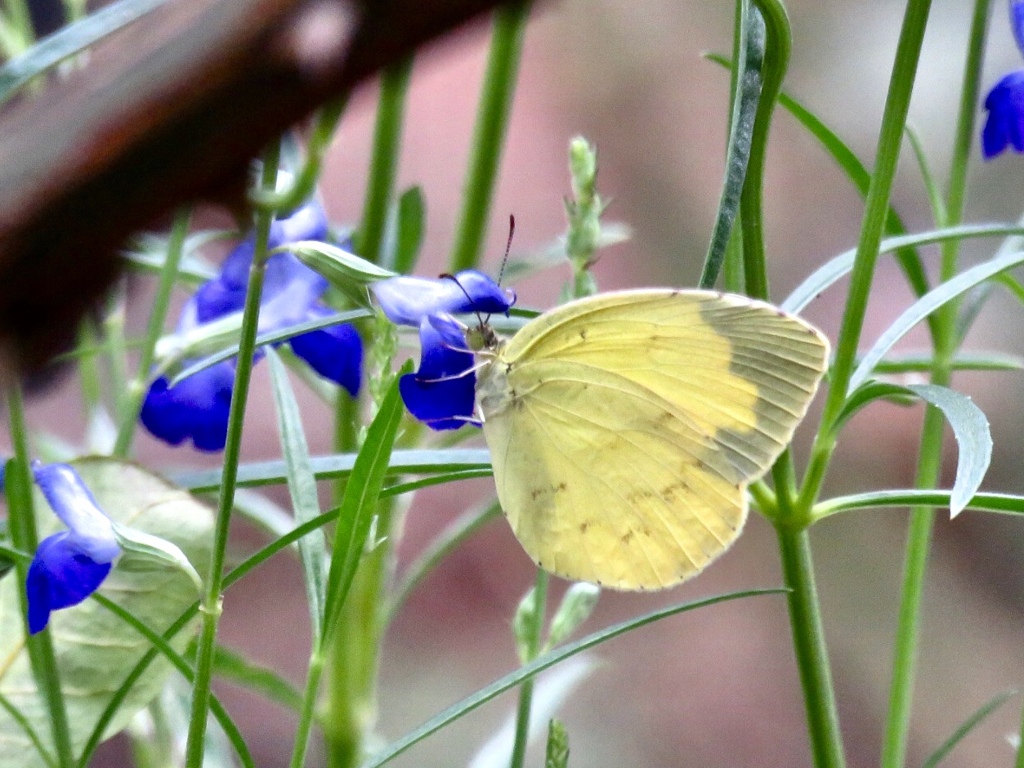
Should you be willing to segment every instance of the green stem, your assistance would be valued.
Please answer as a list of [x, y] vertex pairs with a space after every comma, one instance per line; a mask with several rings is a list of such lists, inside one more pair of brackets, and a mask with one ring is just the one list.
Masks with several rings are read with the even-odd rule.
[[864, 320], [880, 244], [885, 228], [890, 196], [900, 152], [903, 133], [920, 57], [921, 48], [932, 0], [908, 0], [887, 96], [876, 154], [876, 166], [868, 189], [860, 236], [833, 365], [820, 428], [816, 436], [797, 508], [810, 509], [818, 495], [838, 436], [834, 427], [843, 409], [849, 383], [857, 358], [857, 350]]
[[128, 456], [136, 430], [136, 425], [145, 395], [150, 372], [155, 356], [156, 345], [162, 333], [178, 272], [191, 219], [191, 209], [183, 208], [176, 214], [168, 242], [168, 246], [149, 317], [146, 334], [141, 351], [137, 373], [128, 386], [128, 396], [124, 412], [119, 414], [121, 421], [113, 456], [124, 458]]
[[[186, 768], [202, 768], [207, 716], [219, 618], [222, 611], [222, 590], [227, 541], [234, 500], [240, 454], [242, 429], [252, 370], [262, 290], [265, 273], [269, 236], [273, 215], [266, 210], [256, 214], [255, 248], [246, 293], [234, 386], [230, 407], [222, 476], [210, 566], [200, 610], [202, 617], [201, 633], [197, 648], [195, 677], [185, 761]], [[276, 182], [279, 160], [279, 145], [275, 142], [264, 154], [261, 184], [264, 189], [274, 189]]]
[[315, 705], [324, 666], [324, 656], [321, 648], [314, 648], [311, 654], [307, 669], [307, 676], [302, 707], [296, 732], [292, 756], [289, 764], [290, 768], [302, 768], [305, 762], [309, 739], [315, 712]]
[[[541, 647], [546, 608], [549, 579], [548, 573], [538, 567], [534, 589], [534, 609], [531, 623], [528, 628], [526, 658], [520, 659], [524, 665], [537, 657]], [[516, 720], [515, 738], [509, 768], [523, 768], [528, 740], [534, 682], [532, 677], [525, 680], [520, 686]]]
[[120, 424], [128, 410], [127, 342], [125, 335], [125, 297], [122, 283], [112, 292], [104, 315], [103, 326], [104, 345], [108, 366], [108, 374], [113, 398], [115, 418]]
[[784, 580], [787, 590], [787, 597], [794, 648], [804, 695], [812, 752], [816, 768], [840, 768], [845, 765], [841, 736], [815, 582], [808, 532], [804, 530], [794, 531], [777, 526], [777, 530]]
[[469, 164], [463, 192], [463, 202], [455, 240], [449, 261], [451, 273], [474, 267], [479, 263], [497, 179], [497, 171], [506, 136], [530, 5], [520, 0], [500, 7], [495, 13], [492, 41], [475, 125]]
[[392, 569], [396, 520], [394, 499], [380, 499], [377, 515], [377, 536], [380, 542], [363, 557], [344, 603], [332, 637], [326, 636], [331, 660], [328, 711], [331, 717], [328, 763], [333, 768], [355, 768], [365, 759], [367, 739], [377, 721], [377, 681], [380, 643], [384, 617], [384, 590]]
[[[35, 552], [39, 543], [33, 502], [31, 460], [21, 386], [15, 382], [8, 386], [7, 394], [9, 427], [15, 459], [7, 465], [10, 471], [5, 476], [9, 509], [8, 520], [11, 543], [22, 552]], [[29, 634], [27, 619], [28, 601], [26, 589], [22, 588], [18, 590], [29, 661], [39, 694], [48, 713], [58, 766], [70, 768], [75, 764], [67, 712], [50, 630]], [[19, 557], [15, 562], [18, 585], [26, 585], [29, 563]]]
[[400, 149], [406, 96], [412, 69], [412, 59], [408, 58], [387, 69], [382, 76], [380, 95], [375, 130], [373, 154], [361, 222], [357, 235], [356, 252], [364, 258], [375, 263], [380, 263], [388, 214], [392, 198], [400, 155]]
[[78, 366], [84, 414], [87, 422], [101, 409], [103, 401], [103, 391], [97, 356], [98, 336], [93, 322], [90, 318], [83, 321], [80, 326], [78, 338], [80, 348], [91, 350], [79, 357]]
[[[880, 763], [883, 768], [900, 768], [905, 764], [917, 665], [924, 585], [935, 515], [933, 507], [914, 507], [912, 511], [908, 530], [899, 616], [895, 641], [888, 713]], [[976, 0], [952, 154], [950, 178], [945, 202], [946, 220], [937, 222], [938, 226], [955, 226], [962, 221], [965, 198], [967, 171], [975, 129], [975, 117], [979, 92], [990, 0]], [[923, 425], [915, 488], [934, 489], [940, 477], [945, 418], [937, 408], [928, 407]], [[949, 385], [952, 373], [952, 361], [959, 342], [956, 327], [959, 303], [953, 300], [940, 309], [933, 325], [935, 351], [931, 377], [932, 384]], [[943, 244], [940, 280], [945, 281], [956, 275], [958, 260], [958, 242], [954, 240]]]

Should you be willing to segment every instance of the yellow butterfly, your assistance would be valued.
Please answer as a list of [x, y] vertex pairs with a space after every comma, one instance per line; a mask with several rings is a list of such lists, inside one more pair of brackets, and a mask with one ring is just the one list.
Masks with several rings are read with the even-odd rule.
[[520, 543], [540, 567], [566, 578], [624, 590], [664, 589], [700, 572], [738, 537], [747, 515], [747, 485], [762, 476], [790, 441], [813, 396], [827, 364], [830, 344], [817, 329], [773, 306], [741, 296], [696, 290], [647, 289], [606, 293], [570, 302], [532, 320], [506, 344], [495, 341], [478, 376], [476, 399], [492, 461], [498, 498]]

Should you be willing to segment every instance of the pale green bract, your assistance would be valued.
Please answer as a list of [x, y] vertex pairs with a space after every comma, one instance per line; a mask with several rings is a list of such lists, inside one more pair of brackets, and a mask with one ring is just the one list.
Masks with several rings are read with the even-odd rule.
[[[50, 624], [75, 753], [79, 754], [105, 707], [135, 664], [152, 646], [142, 635], [95, 600], [87, 600], [79, 605], [52, 613]], [[104, 511], [118, 523], [177, 544], [201, 574], [208, 569], [213, 519], [208, 507], [166, 481], [134, 464], [101, 458], [93, 458], [72, 462]], [[197, 598], [196, 586], [185, 572], [149, 559], [141, 569], [131, 554], [123, 554], [99, 591], [161, 635]], [[25, 646], [18, 589], [22, 588], [12, 571], [0, 584], [0, 694], [24, 715], [47, 748], [52, 751], [49, 717], [33, 681]], [[40, 768], [46, 765], [23, 728], [5, 708], [0, 708], [0, 768]], [[112, 720], [104, 736], [110, 737], [124, 728], [133, 715], [157, 696], [171, 670], [169, 663], [158, 658], [135, 685]], [[60, 523], [37, 490], [35, 501], [40, 539], [60, 529]], [[171, 643], [180, 653], [193, 632], [194, 622], [178, 633]]]

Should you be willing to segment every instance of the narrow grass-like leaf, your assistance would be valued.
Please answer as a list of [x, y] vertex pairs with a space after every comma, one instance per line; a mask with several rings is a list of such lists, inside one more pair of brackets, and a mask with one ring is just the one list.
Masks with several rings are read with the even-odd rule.
[[1011, 698], [1019, 695], [1020, 691], [1011, 689], [998, 694], [983, 705], [958, 727], [956, 731], [934, 752], [922, 763], [922, 768], [936, 768], [968, 734], [991, 714]]
[[444, 484], [466, 480], [490, 477], [494, 474], [490, 468], [435, 474], [417, 480], [401, 482], [386, 486], [381, 493], [382, 497], [402, 495], [435, 485]]
[[363, 554], [367, 537], [376, 511], [381, 489], [390, 470], [389, 462], [396, 434], [404, 409], [399, 393], [398, 382], [401, 375], [411, 370], [411, 363], [406, 363], [400, 375], [396, 375], [367, 431], [365, 441], [357, 456], [346, 484], [338, 519], [327, 585], [325, 602], [324, 635], [329, 635], [337, 620]]
[[[174, 386], [182, 380], [218, 363], [238, 355], [238, 337], [241, 327], [241, 313], [235, 313], [200, 327], [185, 338], [172, 335], [163, 337], [158, 346], [158, 357], [164, 358], [160, 369], [171, 372], [179, 362], [213, 350], [215, 351], [172, 375], [168, 386]], [[293, 337], [312, 331], [372, 316], [371, 310], [359, 309], [340, 312], [335, 315], [292, 325], [258, 335], [255, 342], [256, 349], [283, 342]]]
[[373, 756], [362, 768], [376, 768], [387, 763], [417, 743], [500, 695], [514, 688], [527, 679], [555, 665], [568, 658], [630, 631], [674, 615], [723, 602], [741, 598], [785, 593], [783, 588], [749, 590], [725, 594], [660, 609], [616, 624], [537, 657], [531, 662], [508, 674], [439, 713], [422, 725], [386, 747], [383, 751]]
[[408, 567], [401, 577], [398, 585], [393, 591], [386, 610], [384, 624], [387, 626], [412, 592], [425, 577], [448, 555], [459, 545], [487, 523], [501, 516], [501, 508], [495, 500], [482, 509], [471, 509], [461, 515], [440, 533]]
[[863, 408], [872, 402], [879, 399], [888, 399], [907, 404], [911, 403], [915, 398], [904, 386], [890, 382], [878, 381], [873, 379], [866, 382], [850, 394], [832, 428], [839, 431], [849, 419]]
[[45, 764], [49, 768], [58, 768], [55, 757], [50, 749], [45, 745], [27, 717], [2, 694], [0, 694], [0, 705], [31, 741], [34, 746], [37, 755]]
[[[319, 516], [321, 512], [318, 499], [317, 482], [310, 463], [310, 457], [301, 418], [301, 413], [289, 380], [287, 369], [273, 350], [268, 348], [267, 353], [271, 373], [273, 394], [276, 408], [278, 427], [287, 474], [287, 480], [295, 521], [300, 524]], [[306, 594], [315, 646], [321, 637], [326, 591], [326, 578], [330, 560], [322, 530], [317, 530], [299, 540], [298, 545], [300, 559], [303, 569]]]
[[[925, 506], [949, 508], [950, 504], [951, 492], [944, 490], [929, 490], [906, 489], [878, 491], [839, 497], [822, 501], [815, 505], [812, 514], [812, 519], [816, 521], [835, 514], [857, 510], [877, 508]], [[978, 493], [968, 501], [965, 509], [1006, 514], [1024, 514], [1024, 497], [1007, 494], [989, 493]]]
[[[527, 744], [535, 743], [542, 735], [545, 727], [576, 691], [595, 671], [600, 665], [598, 659], [587, 653], [566, 660], [558, 666], [538, 676], [533, 691], [529, 716]], [[469, 761], [466, 768], [505, 768], [510, 765], [509, 756], [513, 750], [517, 720], [516, 713], [512, 712], [502, 725], [474, 755]]]
[[947, 222], [946, 204], [942, 193], [936, 181], [919, 135], [912, 126], [907, 125], [904, 130], [910, 144], [921, 175], [924, 186], [930, 203], [933, 219], [937, 225], [941, 226]]
[[[132, 613], [101, 594], [96, 593], [92, 598], [148, 640], [151, 645], [189, 682], [193, 682], [194, 672], [192, 667], [159, 633], [155, 632], [144, 622], [135, 617]], [[255, 763], [245, 741], [237, 727], [217, 698], [211, 694], [210, 701], [210, 712], [224, 731], [245, 768], [255, 768]], [[87, 762], [83, 754], [82, 766]]]
[[946, 387], [928, 384], [908, 385], [907, 389], [941, 410], [953, 430], [958, 446], [958, 465], [950, 502], [951, 517], [956, 517], [965, 507], [977, 491], [990, 464], [993, 444], [988, 421], [983, 411], [967, 396]]
[[[487, 449], [420, 449], [416, 450], [397, 450], [392, 453], [390, 467], [393, 474], [419, 474], [486, 470], [490, 469], [490, 455]], [[286, 468], [283, 461], [270, 461], [240, 465], [238, 472], [238, 485], [247, 487], [280, 484], [286, 481]], [[346, 477], [351, 473], [355, 459], [354, 454], [337, 454], [311, 458], [311, 466], [318, 480]], [[213, 492], [219, 487], [221, 470], [206, 470], [179, 474], [171, 476], [177, 484], [194, 492]]]
[[1016, 252], [976, 265], [937, 287], [915, 302], [896, 319], [864, 356], [851, 377], [848, 392], [852, 392], [872, 374], [874, 367], [898, 341], [920, 322], [940, 307], [974, 287], [1002, 272], [1024, 263], [1024, 252]]
[[740, 206], [740, 200], [746, 178], [755, 124], [763, 83], [762, 69], [765, 55], [765, 26], [761, 15], [747, 4], [740, 6], [740, 17], [736, 44], [738, 65], [734, 69], [734, 89], [726, 156], [725, 176], [714, 225], [699, 284], [701, 288], [710, 289], [715, 285], [722, 267], [735, 220]]
[[396, 276], [393, 272], [337, 246], [317, 241], [303, 241], [282, 246], [280, 250], [292, 253], [301, 261], [325, 277], [332, 286], [342, 292], [359, 306], [368, 306], [369, 298], [366, 287], [369, 283]]
[[214, 659], [214, 671], [218, 677], [231, 681], [238, 685], [262, 694], [269, 700], [298, 713], [302, 705], [301, 695], [291, 684], [272, 669], [253, 663], [242, 655], [222, 645], [218, 645]]
[[22, 87], [34, 78], [58, 64], [63, 60], [80, 52], [114, 32], [126, 26], [168, 0], [120, 0], [66, 27], [42, 40], [23, 53], [0, 66], [0, 104], [5, 103]]
[[[998, 371], [1012, 372], [1024, 370], [1024, 357], [993, 351], [977, 352], [961, 352], [957, 353], [950, 363], [950, 369], [954, 371]], [[884, 375], [896, 375], [910, 373], [928, 373], [934, 368], [935, 361], [932, 353], [911, 353], [892, 356], [876, 364], [874, 373]]]
[[[1019, 224], [972, 224], [933, 230], [921, 233], [902, 235], [884, 239], [880, 245], [880, 254], [886, 254], [913, 246], [941, 243], [948, 240], [962, 240], [985, 237], [1007, 237], [1024, 234], [1024, 228]], [[798, 314], [825, 290], [847, 275], [852, 270], [856, 250], [849, 250], [831, 259], [808, 276], [780, 305], [785, 311]]]
[[[781, 92], [778, 97], [778, 103], [796, 119], [820, 144], [825, 151], [838, 165], [862, 196], [866, 197], [871, 180], [871, 173], [843, 140], [812, 112], [787, 93]], [[903, 246], [897, 254], [897, 259], [916, 295], [923, 295], [929, 288], [927, 278], [919, 256], [912, 246]], [[906, 229], [895, 208], [890, 205], [886, 215], [886, 232], [892, 235], [904, 234]], [[732, 66], [728, 58], [715, 54], [709, 54], [706, 58], [728, 68]]]

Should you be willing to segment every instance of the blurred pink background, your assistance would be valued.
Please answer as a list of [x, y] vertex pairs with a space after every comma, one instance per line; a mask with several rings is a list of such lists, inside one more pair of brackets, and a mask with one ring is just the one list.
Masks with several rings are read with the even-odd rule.
[[[729, 52], [733, 2], [567, 0], [542, 4], [533, 12], [490, 231], [486, 268], [495, 271], [504, 245], [508, 212], [517, 215], [514, 254], [542, 248], [565, 230], [562, 198], [569, 192], [566, 152], [569, 138], [581, 133], [599, 147], [601, 193], [612, 202], [605, 218], [632, 226], [633, 241], [605, 251], [595, 271], [602, 289], [696, 283], [721, 185], [729, 76], [700, 52]], [[784, 598], [763, 597], [716, 606], [640, 630], [592, 653], [600, 661], [560, 714], [570, 733], [573, 766], [659, 768], [811, 765]], [[981, 704], [1003, 689], [1021, 685], [1022, 529], [1018, 520], [967, 513], [953, 522], [940, 514], [930, 575], [909, 765], [917, 765]], [[517, 601], [533, 581], [533, 568], [501, 520], [467, 543], [419, 588], [388, 633], [381, 662], [380, 733], [390, 740], [517, 665], [509, 626]], [[842, 515], [812, 529], [822, 602], [851, 768], [876, 765], [886, 700], [906, 510]], [[902, 12], [900, 3], [795, 0], [788, 5], [794, 28], [794, 54], [786, 89], [823, 118], [870, 164]], [[480, 25], [418, 57], [409, 97], [400, 186], [422, 185], [429, 215], [421, 274], [441, 271], [452, 239], [487, 42], [487, 25]], [[862, 210], [859, 197], [828, 156], [780, 109], [772, 133], [767, 182], [767, 237], [774, 299], [780, 300], [819, 264], [856, 244]], [[308, 623], [297, 562], [285, 556], [272, 561], [227, 593], [222, 640], [301, 684], [308, 651]], [[849, 424], [829, 479], [827, 494], [911, 486], [922, 409], [877, 404]], [[941, 181], [951, 138], [970, 11], [964, 3], [936, 1], [911, 116]], [[772, 529], [755, 514], [735, 547], [700, 577], [671, 592], [647, 595], [605, 594], [584, 632], [664, 605], [727, 591], [781, 584]], [[361, 210], [377, 89], [367, 86], [354, 98], [331, 155], [321, 192], [334, 222], [354, 223]], [[1024, 492], [1020, 463], [1021, 379], [1015, 374], [962, 375], [954, 385], [971, 394], [992, 420], [997, 456], [985, 487], [991, 490]], [[463, 766], [515, 707], [508, 695], [411, 750], [395, 766]], [[422, 492], [412, 505], [398, 551], [401, 568], [467, 506], [493, 493], [489, 480]], [[219, 689], [263, 766], [286, 766], [295, 722], [288, 713], [226, 685]], [[1022, 211], [1024, 158], [1010, 156], [972, 167], [968, 221], [1014, 220]], [[1013, 754], [1005, 738], [1019, 727], [1020, 700], [1014, 699], [967, 738], [944, 764], [953, 767], [1009, 765]], [[1019, 354], [1022, 313], [998, 294], [981, 317], [969, 346]], [[266, 367], [260, 367], [254, 384], [244, 457], [251, 460], [278, 456]], [[910, 296], [891, 260], [882, 259], [864, 338], [868, 344], [907, 306]], [[906, 149], [893, 201], [912, 231], [932, 227], [919, 174]], [[1022, 65], [997, 2], [984, 84], [987, 89], [1005, 71]], [[217, 462], [184, 449], [169, 450], [144, 435], [137, 443], [141, 459], [156, 466], [198, 466]], [[67, 421], [66, 392], [33, 402], [31, 417], [76, 440], [82, 431]], [[554, 302], [567, 270], [518, 285], [521, 304], [545, 309]], [[826, 292], [805, 314], [835, 340], [845, 285]], [[323, 407], [308, 395], [306, 425], [314, 453], [330, 451]], [[965, 260], [988, 257], [997, 245], [990, 241], [964, 245]], [[262, 540], [241, 525], [238, 551]], [[949, 440], [947, 483], [952, 481], [956, 452]], [[806, 448], [806, 428], [798, 439], [798, 457]], [[270, 496], [283, 505], [288, 497], [280, 488]]]

